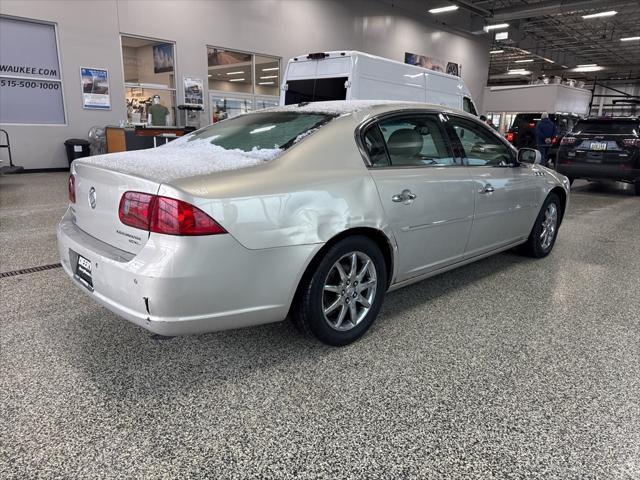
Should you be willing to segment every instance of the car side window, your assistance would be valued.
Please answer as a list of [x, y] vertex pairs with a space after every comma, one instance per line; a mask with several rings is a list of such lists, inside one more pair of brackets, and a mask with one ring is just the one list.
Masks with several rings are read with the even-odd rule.
[[456, 164], [440, 121], [435, 115], [413, 115], [393, 118], [381, 121], [379, 125], [389, 154], [391, 166], [448, 166]]
[[477, 116], [477, 112], [473, 104], [473, 103], [469, 97], [463, 97], [463, 110], [466, 112]]
[[449, 122], [453, 129], [464, 150], [467, 166], [508, 166], [515, 163], [515, 157], [512, 150], [487, 126], [467, 119], [450, 116]]
[[363, 143], [372, 166], [377, 167], [389, 166], [389, 159], [386, 150], [384, 139], [380, 130], [377, 124], [372, 125], [374, 126], [369, 127], [363, 136]]

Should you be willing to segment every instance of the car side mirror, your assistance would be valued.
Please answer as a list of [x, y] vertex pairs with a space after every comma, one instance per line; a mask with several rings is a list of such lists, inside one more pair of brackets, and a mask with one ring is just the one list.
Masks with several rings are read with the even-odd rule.
[[517, 159], [519, 163], [540, 164], [542, 160], [541, 153], [537, 150], [530, 148], [522, 148], [518, 150]]

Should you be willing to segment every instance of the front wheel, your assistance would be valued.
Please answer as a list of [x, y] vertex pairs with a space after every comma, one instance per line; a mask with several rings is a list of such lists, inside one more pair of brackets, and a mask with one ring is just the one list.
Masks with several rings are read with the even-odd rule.
[[552, 250], [556, 240], [560, 221], [562, 208], [559, 197], [555, 193], [551, 193], [547, 197], [533, 227], [527, 242], [523, 246], [524, 253], [535, 258], [542, 258], [548, 255]]
[[346, 345], [360, 338], [374, 322], [382, 303], [387, 284], [387, 276], [385, 262], [382, 254], [376, 243], [364, 236], [356, 236], [343, 239], [328, 249], [313, 271], [304, 278], [297, 296], [292, 313], [294, 322], [298, 324], [305, 333], [312, 335], [324, 343], [334, 346]]

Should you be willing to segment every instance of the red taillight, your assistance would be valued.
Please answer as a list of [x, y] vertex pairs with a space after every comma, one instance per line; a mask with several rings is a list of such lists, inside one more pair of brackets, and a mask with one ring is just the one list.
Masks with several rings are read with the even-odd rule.
[[507, 141], [512, 142], [514, 141], [515, 135], [513, 132], [508, 132], [507, 131], [506, 136]]
[[534, 122], [530, 122], [532, 123], [529, 123], [529, 127], [531, 128], [535, 128], [536, 124]]
[[558, 140], [557, 136], [553, 136], [551, 139], [551, 143], [552, 145], [556, 145], [558, 141]]
[[152, 204], [157, 196], [138, 192], [133, 192], [129, 191], [122, 196], [119, 207], [119, 218], [122, 223], [129, 226], [145, 230], [149, 230], [149, 226], [152, 208]]
[[185, 236], [206, 235], [211, 235], [227, 233], [228, 232], [204, 212], [196, 207], [180, 200], [137, 192], [126, 192], [120, 200], [119, 217], [122, 223], [129, 226], [157, 233]]
[[561, 139], [560, 145], [570, 145], [576, 142], [577, 140], [577, 138], [573, 137], [568, 137], [566, 136]]
[[624, 139], [622, 143], [626, 146], [631, 146], [640, 147], [640, 138], [632, 138], [628, 139]]
[[68, 198], [71, 204], [76, 202], [75, 179], [75, 175], [71, 174], [69, 177], [68, 182]]

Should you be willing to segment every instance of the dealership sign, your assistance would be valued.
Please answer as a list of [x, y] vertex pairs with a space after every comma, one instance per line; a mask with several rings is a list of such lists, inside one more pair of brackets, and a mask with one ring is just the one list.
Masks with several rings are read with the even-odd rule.
[[65, 124], [65, 118], [62, 85], [57, 48], [55, 25], [0, 16], [0, 123], [7, 124]]

